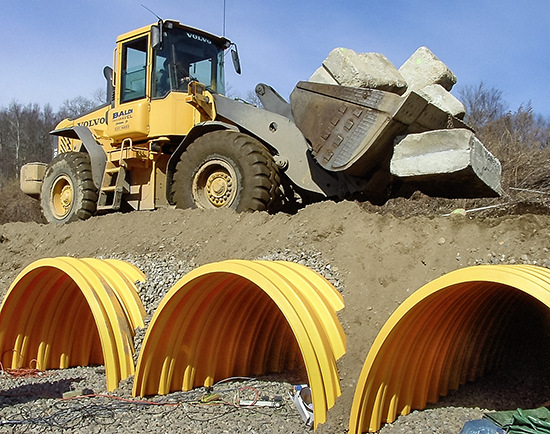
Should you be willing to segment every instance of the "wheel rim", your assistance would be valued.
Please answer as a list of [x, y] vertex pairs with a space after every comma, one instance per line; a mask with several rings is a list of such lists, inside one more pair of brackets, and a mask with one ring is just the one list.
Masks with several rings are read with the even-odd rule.
[[69, 177], [65, 176], [60, 176], [54, 181], [51, 192], [51, 199], [52, 211], [56, 218], [61, 219], [67, 216], [71, 209], [73, 203], [74, 191], [72, 183]]
[[215, 159], [207, 162], [200, 167], [193, 178], [193, 184], [192, 188], [194, 200], [198, 207], [203, 208], [215, 208], [230, 207], [236, 197], [237, 189], [237, 177], [235, 171], [231, 165], [224, 161], [219, 159]]

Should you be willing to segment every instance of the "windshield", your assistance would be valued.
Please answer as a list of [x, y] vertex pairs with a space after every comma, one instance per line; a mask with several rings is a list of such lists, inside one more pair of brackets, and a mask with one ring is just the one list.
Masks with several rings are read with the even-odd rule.
[[153, 98], [162, 98], [171, 91], [187, 92], [189, 82], [195, 80], [201, 82], [211, 91], [221, 94], [225, 93], [225, 83], [223, 69], [223, 62], [224, 50], [205, 36], [194, 33], [188, 30], [178, 29], [165, 29], [166, 33], [163, 38], [162, 48], [155, 51], [153, 74]]

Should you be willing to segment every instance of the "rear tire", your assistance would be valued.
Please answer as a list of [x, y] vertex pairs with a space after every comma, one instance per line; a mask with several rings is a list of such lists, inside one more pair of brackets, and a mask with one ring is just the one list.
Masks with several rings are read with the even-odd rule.
[[208, 209], [229, 208], [239, 211], [278, 211], [281, 204], [281, 194], [279, 170], [268, 150], [256, 139], [240, 132], [223, 130], [208, 133], [195, 140], [182, 155], [174, 173], [173, 198], [177, 208], [204, 208]]
[[41, 191], [41, 206], [44, 216], [48, 222], [62, 224], [75, 221], [88, 219], [95, 213], [98, 194], [93, 181], [89, 154], [80, 152], [59, 153], [52, 161], [47, 168]]

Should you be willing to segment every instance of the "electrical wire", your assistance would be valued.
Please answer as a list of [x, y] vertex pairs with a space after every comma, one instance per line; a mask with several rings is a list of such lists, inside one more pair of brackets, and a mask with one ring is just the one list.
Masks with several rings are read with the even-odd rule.
[[[240, 384], [233, 387], [227, 387], [214, 393], [208, 388], [204, 394], [204, 389], [198, 389], [187, 392], [175, 392], [167, 396], [161, 397], [157, 400], [131, 399], [109, 394], [92, 394], [59, 399], [36, 415], [27, 409], [23, 408], [17, 413], [10, 416], [4, 411], [3, 417], [0, 421], [0, 427], [18, 426], [51, 428], [57, 430], [83, 429], [92, 425], [101, 426], [116, 424], [119, 415], [127, 415], [139, 407], [140, 415], [144, 413], [149, 415], [160, 414], [166, 415], [174, 411], [180, 411], [182, 415], [192, 421], [204, 423], [225, 417], [240, 410], [257, 411], [253, 404], [259, 400], [261, 387], [254, 387]], [[241, 397], [248, 392], [253, 392], [252, 404], [240, 405]], [[234, 377], [219, 381], [216, 385], [224, 384], [230, 381], [243, 380], [256, 380], [246, 377]], [[269, 412], [264, 410], [257, 413], [269, 416]], [[223, 394], [232, 395], [232, 399], [223, 398]], [[202, 398], [211, 395], [211, 400]], [[17, 397], [16, 394], [9, 397]], [[274, 410], [283, 406], [271, 409]]]

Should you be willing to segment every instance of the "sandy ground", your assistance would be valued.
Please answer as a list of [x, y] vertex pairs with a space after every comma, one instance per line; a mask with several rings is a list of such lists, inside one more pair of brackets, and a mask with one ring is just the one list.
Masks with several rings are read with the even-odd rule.
[[309, 206], [294, 215], [257, 213], [237, 214], [229, 210], [210, 211], [165, 209], [156, 211], [106, 215], [59, 227], [34, 223], [9, 223], [0, 226], [0, 291], [2, 296], [16, 276], [26, 265], [40, 258], [67, 255], [81, 258], [159, 252], [169, 257], [193, 260], [197, 266], [226, 259], [255, 259], [286, 250], [293, 253], [313, 254], [318, 252], [342, 283], [346, 307], [339, 316], [347, 336], [347, 353], [338, 363], [343, 391], [334, 408], [330, 410], [326, 431], [340, 431], [346, 428], [356, 383], [369, 348], [383, 324], [400, 303], [424, 284], [446, 273], [463, 267], [485, 263], [528, 263], [550, 267], [550, 215], [529, 214], [476, 219], [469, 216], [400, 218], [365, 211], [361, 205], [353, 202], [326, 202]]

